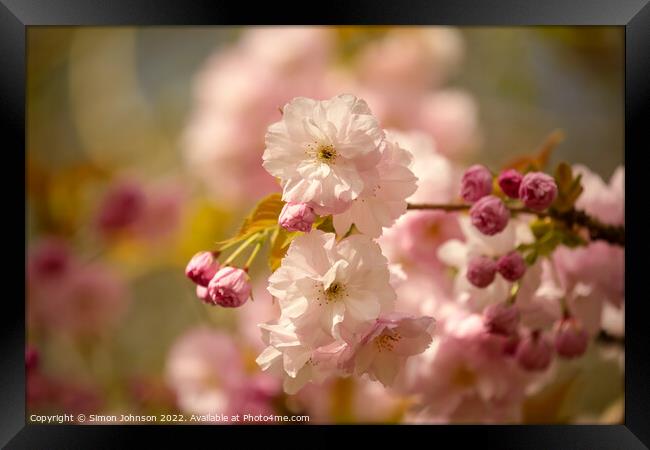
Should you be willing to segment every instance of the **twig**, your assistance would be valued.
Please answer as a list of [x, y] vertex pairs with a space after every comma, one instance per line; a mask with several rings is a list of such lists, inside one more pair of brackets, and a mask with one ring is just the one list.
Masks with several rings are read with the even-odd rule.
[[[585, 228], [589, 231], [591, 240], [601, 240], [624, 247], [625, 245], [625, 230], [624, 226], [619, 226], [607, 225], [583, 211], [574, 209], [564, 212], [557, 211], [552, 208], [545, 212], [539, 212], [523, 207], [508, 207], [512, 214], [531, 214], [541, 218], [546, 217], [550, 217], [556, 220], [564, 222], [569, 227], [576, 225]], [[407, 210], [440, 210], [449, 212], [469, 210], [472, 205], [468, 204], [408, 204]]]

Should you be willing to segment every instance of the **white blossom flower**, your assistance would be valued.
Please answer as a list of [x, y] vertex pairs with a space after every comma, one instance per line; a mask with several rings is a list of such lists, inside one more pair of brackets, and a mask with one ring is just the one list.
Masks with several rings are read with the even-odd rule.
[[266, 349], [260, 354], [256, 360], [261, 369], [265, 371], [269, 370], [277, 372], [283, 377], [283, 386], [286, 393], [294, 394], [310, 381], [319, 384], [337, 373], [341, 373], [338, 368], [338, 359], [346, 347], [346, 343], [342, 341], [331, 340], [329, 344], [318, 347], [311, 346], [300, 340], [295, 327], [291, 322], [285, 320], [277, 324], [261, 324], [263, 342], [267, 344]]
[[279, 300], [282, 318], [290, 320], [294, 323], [301, 340], [315, 346], [322, 345], [327, 336], [340, 337], [340, 326], [351, 332], [361, 323], [375, 319], [383, 312], [389, 311], [395, 299], [395, 293], [389, 282], [390, 278], [387, 261], [377, 244], [365, 235], [353, 235], [337, 242], [333, 233], [325, 233], [319, 230], [297, 237], [291, 244], [281, 266], [269, 278], [269, 292]]
[[380, 148], [384, 135], [366, 102], [350, 94], [343, 94], [328, 100], [320, 101], [302, 97], [295, 98], [284, 107], [282, 120], [269, 126], [266, 136], [266, 147], [263, 157], [263, 166], [271, 174], [280, 179], [283, 189], [283, 201], [299, 203], [312, 203], [317, 213], [341, 211], [347, 207], [349, 202], [358, 197], [364, 189], [364, 181], [360, 172], [376, 166], [381, 155]]
[[410, 153], [394, 143], [386, 141], [383, 149], [381, 158], [376, 168], [368, 171], [364, 172], [365, 187], [359, 197], [352, 201], [349, 208], [342, 213], [333, 216], [333, 224], [338, 234], [345, 234], [353, 223], [361, 233], [373, 237], [379, 237], [382, 233], [382, 227], [389, 227], [394, 224], [396, 219], [406, 212], [407, 206], [406, 199], [417, 190], [417, 179], [409, 167], [412, 159]]
[[386, 387], [391, 386], [400, 371], [405, 365], [409, 357], [424, 352], [432, 342], [431, 332], [434, 318], [425, 316], [417, 318], [397, 313], [392, 313], [381, 317], [362, 335], [357, 343], [349, 347], [343, 360], [343, 366], [352, 368], [356, 376], [367, 372], [371, 380], [378, 380]]

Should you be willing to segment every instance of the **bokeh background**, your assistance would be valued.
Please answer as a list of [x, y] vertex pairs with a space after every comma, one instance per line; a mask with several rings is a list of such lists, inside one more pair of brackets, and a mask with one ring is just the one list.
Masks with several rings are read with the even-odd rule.
[[[277, 108], [294, 96], [351, 91], [366, 99], [387, 127], [402, 128], [415, 124], [434, 137], [444, 155], [462, 164], [481, 162], [496, 170], [517, 156], [534, 151], [552, 130], [561, 129], [565, 137], [550, 160], [585, 164], [606, 180], [623, 161], [623, 29], [614, 27], [432, 28], [431, 61], [424, 61], [408, 41], [382, 42], [395, 28], [328, 28], [312, 42], [298, 38], [273, 40], [279, 29], [266, 30], [267, 47], [261, 51], [250, 29], [223, 27], [149, 27], [143, 28], [29, 27], [28, 31], [27, 160], [28, 343], [36, 361], [28, 396], [31, 411], [173, 412], [181, 409], [169, 379], [170, 352], [184, 335], [197, 327], [216, 327], [236, 338], [244, 373], [255, 378], [255, 356], [260, 344], [254, 324], [270, 317], [264, 307], [248, 305], [239, 312], [201, 305], [182, 270], [195, 251], [208, 248], [235, 230], [248, 208], [273, 186], [258, 173], [265, 126], [279, 118]], [[622, 413], [622, 374], [618, 365], [586, 360], [591, 376], [574, 383], [559, 382], [528, 406], [527, 422], [618, 421]], [[366, 418], [353, 415], [354, 406], [331, 403], [326, 421], [393, 420], [399, 416], [399, 401], [385, 417]], [[331, 388], [332, 398], [363, 398], [362, 388], [342, 381]], [[408, 96], [428, 99], [416, 118]], [[259, 302], [264, 300], [264, 285], [254, 287]], [[55, 277], [74, 266], [70, 280]], [[399, 76], [406, 89], [390, 85]], [[253, 268], [263, 280], [264, 267]], [[421, 72], [403, 69], [411, 63]]]

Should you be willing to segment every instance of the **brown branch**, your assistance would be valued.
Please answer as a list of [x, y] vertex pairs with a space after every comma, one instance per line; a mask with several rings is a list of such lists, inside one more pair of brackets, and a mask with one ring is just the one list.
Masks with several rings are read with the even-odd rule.
[[[591, 240], [601, 240], [624, 247], [625, 245], [625, 230], [624, 226], [619, 226], [607, 225], [590, 216], [584, 211], [572, 209], [565, 212], [560, 212], [550, 208], [547, 212], [539, 212], [523, 207], [509, 207], [511, 214], [530, 214], [539, 217], [550, 217], [556, 220], [564, 222], [567, 226], [571, 227], [575, 225], [582, 227], [588, 230]], [[472, 205], [468, 204], [408, 204], [407, 210], [440, 210], [450, 212], [469, 210]]]

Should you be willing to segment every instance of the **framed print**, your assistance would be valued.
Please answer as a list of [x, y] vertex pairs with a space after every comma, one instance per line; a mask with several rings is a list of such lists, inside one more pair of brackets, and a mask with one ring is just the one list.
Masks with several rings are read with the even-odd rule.
[[647, 145], [650, 8], [645, 0], [575, 2], [467, 1], [361, 2], [321, 6], [317, 15], [306, 5], [289, 6], [292, 18], [274, 5], [249, 6], [228, 2], [132, 2], [5, 0], [0, 8], [3, 66], [1, 107], [7, 129], [7, 211], [24, 210], [24, 222], [8, 219], [10, 244], [24, 234], [24, 289], [5, 298], [1, 443], [8, 448], [122, 448], [141, 438], [183, 445], [189, 433], [212, 439], [282, 439], [285, 432], [298, 442], [336, 442], [348, 433], [393, 434], [503, 448], [641, 449], [648, 446], [648, 335], [644, 307], [645, 194], [643, 150]]

